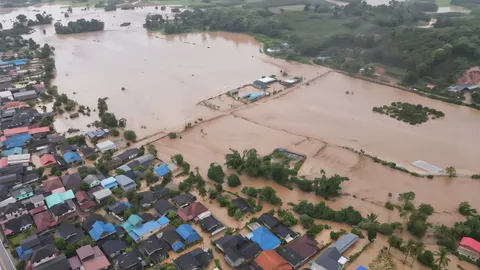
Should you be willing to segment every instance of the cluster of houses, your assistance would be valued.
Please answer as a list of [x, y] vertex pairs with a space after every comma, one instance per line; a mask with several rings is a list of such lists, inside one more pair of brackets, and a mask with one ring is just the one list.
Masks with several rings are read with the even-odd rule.
[[[39, 79], [40, 79], [43, 73], [43, 65], [39, 59], [16, 59], [14, 60], [0, 61], [0, 98], [3, 103], [14, 101], [25, 101], [35, 99], [40, 95], [45, 92], [45, 88], [43, 84], [38, 84], [34, 82]], [[5, 53], [0, 53], [3, 59], [8, 55]], [[17, 83], [12, 83], [13, 80], [20, 82]]]

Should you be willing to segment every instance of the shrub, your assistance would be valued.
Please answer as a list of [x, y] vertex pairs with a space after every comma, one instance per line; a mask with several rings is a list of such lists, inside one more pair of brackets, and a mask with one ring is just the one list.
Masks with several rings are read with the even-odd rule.
[[110, 132], [111, 135], [115, 137], [119, 136], [120, 134], [120, 132], [116, 129], [111, 129]]
[[177, 134], [172, 132], [170, 132], [169, 134], [168, 132], [168, 137], [171, 139], [176, 139], [177, 138]]
[[429, 267], [432, 268], [435, 266], [435, 261], [433, 252], [429, 250], [425, 250], [425, 251], [417, 256], [418, 261], [424, 265]]
[[386, 208], [390, 210], [394, 210], [394, 207], [392, 203], [390, 202], [386, 202], [385, 207]]
[[324, 226], [320, 224], [315, 224], [308, 230], [307, 230], [306, 234], [312, 238], [315, 238], [324, 228]]
[[173, 160], [180, 166], [182, 166], [184, 161], [184, 159], [182, 155], [181, 154], [177, 154], [173, 156]]
[[365, 238], [365, 237], [362, 232], [363, 231], [358, 230], [360, 229], [352, 228], [351, 233], [355, 234], [355, 235], [360, 236], [358, 237], [362, 239]]
[[224, 181], [225, 173], [224, 173], [222, 168], [219, 164], [211, 163], [209, 168], [207, 176], [212, 180], [218, 183], [223, 183]]
[[330, 234], [330, 238], [333, 240], [337, 240], [339, 238], [339, 234], [336, 232], [335, 231], [331, 231]]
[[377, 231], [380, 233], [384, 235], [392, 235], [394, 230], [392, 226], [390, 224], [386, 223], [383, 223], [378, 227]]
[[124, 132], [124, 136], [126, 140], [131, 141], [135, 141], [137, 138], [137, 136], [135, 132], [131, 130], [128, 130]]
[[314, 222], [313, 218], [305, 214], [301, 214], [300, 217], [300, 221], [303, 227], [307, 229], [311, 228], [314, 223]]
[[233, 173], [229, 175], [227, 180], [227, 184], [231, 187], [237, 187], [237, 186], [241, 185], [241, 183], [240, 179], [238, 175], [234, 173]]

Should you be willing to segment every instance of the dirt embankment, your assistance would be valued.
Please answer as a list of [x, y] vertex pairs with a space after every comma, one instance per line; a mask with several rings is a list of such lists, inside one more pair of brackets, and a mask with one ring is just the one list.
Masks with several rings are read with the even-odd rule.
[[480, 82], [480, 66], [475, 66], [470, 68], [466, 71], [458, 78], [457, 83], [458, 84], [479, 84]]

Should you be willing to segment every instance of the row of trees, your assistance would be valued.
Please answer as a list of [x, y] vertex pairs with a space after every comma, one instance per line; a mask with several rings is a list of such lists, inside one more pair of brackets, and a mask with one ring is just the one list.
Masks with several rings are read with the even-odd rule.
[[269, 203], [273, 205], [282, 205], [282, 201], [280, 197], [276, 194], [276, 192], [272, 187], [268, 186], [267, 186], [263, 188], [245, 187], [241, 190], [241, 192], [252, 198], [258, 198], [261, 200], [259, 201], [264, 201]]
[[292, 177], [291, 179], [292, 183], [296, 184], [302, 191], [307, 192], [315, 192], [316, 195], [324, 197], [326, 199], [340, 195], [341, 185], [344, 181], [349, 181], [349, 177], [344, 177], [336, 174], [327, 178], [325, 171], [322, 169], [320, 178], [316, 178], [313, 180], [302, 178]]
[[80, 19], [76, 21], [75, 22], [71, 21], [66, 25], [61, 24], [63, 23], [58, 22], [54, 24], [54, 27], [57, 34], [70, 34], [88, 32], [100, 31], [104, 30], [104, 22], [94, 19], [88, 21], [84, 19]]

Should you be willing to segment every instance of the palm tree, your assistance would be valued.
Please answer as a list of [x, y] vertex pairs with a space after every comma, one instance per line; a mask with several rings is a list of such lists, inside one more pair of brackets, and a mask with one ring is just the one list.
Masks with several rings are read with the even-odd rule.
[[367, 216], [367, 221], [371, 224], [376, 224], [378, 223], [377, 219], [378, 217], [379, 216], [373, 213], [369, 214]]
[[425, 248], [425, 245], [421, 242], [416, 242], [412, 254], [413, 259], [412, 262], [411, 266], [412, 268], [415, 261], [415, 257], [416, 258], [422, 253]]
[[389, 237], [388, 240], [389, 247], [388, 251], [390, 254], [390, 250], [392, 246], [396, 247], [398, 242], [398, 237], [394, 235], [393, 235]]
[[448, 265], [450, 261], [451, 260], [447, 257], [449, 253], [445, 247], [440, 247], [439, 251], [435, 252], [434, 256], [438, 257], [435, 261], [435, 262], [439, 268], [440, 269], [446, 268]]
[[202, 187], [198, 189], [198, 192], [199, 194], [202, 198], [203, 199], [206, 197], [207, 193], [206, 189], [203, 187]]
[[405, 245], [405, 252], [406, 256], [404, 260], [403, 261], [404, 265], [409, 255], [411, 255], [412, 252], [415, 246], [415, 242], [416, 243], [413, 239], [409, 239]]

